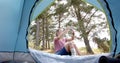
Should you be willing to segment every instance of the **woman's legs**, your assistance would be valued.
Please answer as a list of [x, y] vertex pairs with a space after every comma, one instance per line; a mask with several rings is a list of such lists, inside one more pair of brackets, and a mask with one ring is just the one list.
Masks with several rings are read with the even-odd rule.
[[80, 55], [80, 53], [76, 45], [72, 42], [67, 42], [65, 45], [65, 47], [66, 51], [71, 52], [71, 55], [73, 52], [73, 56], [75, 53], [76, 55]]
[[71, 53], [66, 50], [64, 46], [62, 49], [56, 52], [55, 53], [55, 54], [60, 55], [71, 55]]
[[75, 44], [74, 45], [75, 49], [77, 53], [77, 55], [81, 55], [80, 54], [79, 50]]

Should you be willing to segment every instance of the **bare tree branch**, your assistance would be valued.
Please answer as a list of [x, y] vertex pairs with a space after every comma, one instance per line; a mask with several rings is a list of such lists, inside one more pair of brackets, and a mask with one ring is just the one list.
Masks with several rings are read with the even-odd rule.
[[[91, 19], [95, 14], [98, 10], [99, 9], [95, 10], [95, 12], [90, 16], [88, 21], [87, 24], [89, 24], [91, 20]], [[86, 25], [86, 29], [88, 26], [89, 25]]]

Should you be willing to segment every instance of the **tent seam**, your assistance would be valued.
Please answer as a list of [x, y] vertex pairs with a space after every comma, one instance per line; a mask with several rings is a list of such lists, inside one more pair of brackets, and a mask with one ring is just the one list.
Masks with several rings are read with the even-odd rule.
[[111, 10], [107, 1], [105, 0], [104, 1], [106, 4], [107, 9], [108, 9], [111, 20], [111, 22], [115, 31], [115, 46], [113, 56], [114, 57], [116, 53], [117, 47], [117, 31], [114, 25], [114, 21]]

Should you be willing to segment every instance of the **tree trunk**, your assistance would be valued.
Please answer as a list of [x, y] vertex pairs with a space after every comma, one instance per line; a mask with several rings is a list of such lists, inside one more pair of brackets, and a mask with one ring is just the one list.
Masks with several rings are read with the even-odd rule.
[[87, 37], [83, 37], [84, 41], [86, 47], [87, 53], [94, 54], [94, 53], [91, 48], [89, 42], [89, 41]]
[[59, 19], [58, 23], [59, 21], [59, 25], [58, 28], [62, 27], [61, 26], [61, 21]]
[[39, 40], [40, 36], [39, 38], [40, 27], [39, 29], [40, 25], [39, 21], [37, 21], [36, 29], [37, 27], [36, 32], [36, 37], [35, 48], [38, 48], [40, 44]]
[[50, 49], [50, 43], [48, 38], [48, 49]]
[[43, 35], [42, 40], [43, 44], [42, 45], [42, 49], [45, 49], [45, 45], [44, 36], [45, 35], [44, 30], [44, 20], [45, 22], [44, 18], [42, 22], [43, 22], [42, 31], [43, 29]]
[[49, 32], [49, 28], [48, 30], [49, 23], [47, 19], [45, 17], [46, 27], [46, 49], [48, 49], [48, 42]]
[[61, 20], [60, 20], [62, 16], [62, 14], [60, 14], [58, 20], [58, 24], [59, 24], [58, 28], [62, 27], [61, 26]]
[[83, 20], [80, 19], [82, 19], [81, 16], [80, 9], [79, 8], [75, 8], [75, 13], [76, 13], [79, 26], [79, 31], [83, 32], [82, 33], [82, 37], [83, 37], [86, 48], [87, 52], [91, 54], [94, 54], [90, 46], [89, 41], [87, 37], [89, 36], [87, 35], [86, 35], [85, 31], [86, 33], [86, 29], [85, 29]]

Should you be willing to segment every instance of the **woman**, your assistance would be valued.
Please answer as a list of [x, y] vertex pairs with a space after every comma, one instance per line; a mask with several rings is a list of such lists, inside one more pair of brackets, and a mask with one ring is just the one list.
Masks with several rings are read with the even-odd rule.
[[64, 36], [70, 29], [70, 27], [68, 27], [64, 30], [61, 29], [61, 28], [56, 31], [56, 37], [54, 39], [55, 53], [59, 55], [80, 55], [80, 54], [77, 47], [76, 46], [72, 41], [73, 39], [74, 41], [74, 32], [72, 29], [72, 34], [71, 38], [64, 38]]

